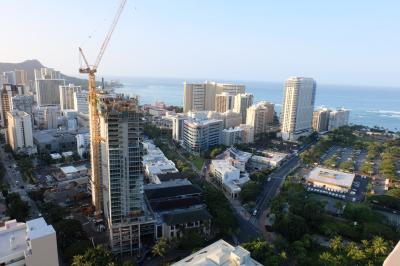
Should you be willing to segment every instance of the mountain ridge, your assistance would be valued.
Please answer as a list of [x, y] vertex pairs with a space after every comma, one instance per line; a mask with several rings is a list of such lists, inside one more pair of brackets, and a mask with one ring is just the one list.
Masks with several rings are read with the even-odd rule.
[[[31, 60], [26, 60], [22, 62], [16, 63], [14, 63], [0, 62], [0, 73], [7, 71], [21, 70], [25, 70], [27, 72], [28, 80], [30, 80], [34, 81], [34, 69], [46, 67], [39, 60], [35, 59], [29, 59]], [[66, 75], [61, 73], [62, 77], [62, 78], [66, 80], [66, 84], [72, 83], [76, 85], [79, 85], [85, 88], [87, 87], [87, 80], [74, 77]]]

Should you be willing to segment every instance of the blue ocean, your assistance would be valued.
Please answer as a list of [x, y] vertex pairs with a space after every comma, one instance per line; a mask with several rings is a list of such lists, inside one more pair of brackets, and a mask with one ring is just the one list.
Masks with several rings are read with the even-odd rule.
[[[317, 84], [316, 103], [316, 107], [324, 107], [333, 108], [342, 107], [351, 110], [350, 115], [350, 123], [355, 124], [360, 124], [372, 127], [376, 126], [385, 128], [391, 130], [400, 131], [400, 88], [388, 88], [361, 86], [329, 85], [321, 84]], [[162, 79], [140, 78], [119, 78], [120, 82], [125, 85], [116, 91], [130, 95], [138, 95], [140, 100], [141, 104], [149, 104], [158, 101], [163, 101], [170, 105], [177, 105], [181, 106], [183, 103], [183, 79]], [[255, 101], [265, 100], [275, 103], [277, 112], [280, 113], [283, 99], [283, 83], [240, 81], [217, 81], [222, 82], [238, 83], [246, 85], [246, 91], [254, 94]], [[202, 82], [205, 80], [187, 80], [190, 82]]]

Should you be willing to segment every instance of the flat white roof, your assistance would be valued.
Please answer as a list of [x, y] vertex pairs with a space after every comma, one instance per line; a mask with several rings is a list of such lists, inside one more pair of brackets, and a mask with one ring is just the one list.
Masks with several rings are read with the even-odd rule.
[[55, 234], [55, 231], [52, 225], [48, 225], [43, 217], [32, 220], [26, 222], [27, 228], [27, 237], [32, 240], [50, 235]]
[[[26, 234], [26, 223], [18, 223], [14, 220], [10, 221], [6, 222], [6, 226], [0, 227], [0, 263], [2, 263], [9, 260], [10, 258], [20, 256], [24, 256], [24, 252], [26, 249], [26, 242], [25, 238]], [[14, 247], [15, 248], [11, 249], [10, 244], [10, 240], [13, 236], [14, 240]]]
[[355, 177], [355, 174], [352, 174], [330, 169], [319, 167], [315, 167], [309, 174], [307, 178], [308, 182], [318, 182], [337, 186], [346, 188], [350, 188], [352, 185], [353, 181]]
[[245, 249], [239, 246], [235, 247], [223, 240], [218, 240], [212, 244], [185, 258], [171, 265], [174, 266], [188, 266], [192, 265], [201, 266], [212, 266], [219, 265], [230, 266], [237, 265], [233, 259], [232, 255], [235, 255], [240, 258], [248, 258], [244, 260], [243, 266], [259, 266], [263, 265], [249, 257], [250, 253]]
[[212, 160], [212, 163], [213, 167], [222, 172], [229, 172], [240, 171], [240, 170], [230, 164], [228, 161], [224, 160]]
[[64, 167], [60, 167], [61, 171], [65, 174], [70, 174], [75, 173], [79, 171], [76, 167], [72, 166], [66, 166]]
[[50, 158], [55, 159], [60, 159], [63, 157], [58, 153], [53, 153], [49, 155], [52, 157]]

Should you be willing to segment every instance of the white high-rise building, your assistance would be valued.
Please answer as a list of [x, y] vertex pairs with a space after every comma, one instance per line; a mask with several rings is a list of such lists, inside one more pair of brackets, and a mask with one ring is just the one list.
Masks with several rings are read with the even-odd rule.
[[36, 124], [40, 127], [43, 128], [49, 129], [53, 129], [58, 127], [58, 118], [60, 115], [59, 105], [54, 105], [52, 106], [39, 106], [36, 111], [36, 115], [34, 116]]
[[61, 110], [68, 109], [75, 109], [74, 100], [74, 93], [77, 92], [81, 92], [81, 86], [76, 86], [73, 84], [68, 84], [70, 85], [63, 86], [59, 86], [60, 100], [60, 104]]
[[235, 144], [239, 144], [243, 143], [243, 128], [237, 127], [233, 128], [231, 128], [222, 130], [222, 144], [224, 144], [226, 146], [231, 146]]
[[14, 71], [5, 71], [7, 72], [3, 72], [4, 80], [4, 84], [6, 84], [17, 85], [16, 80], [16, 75]]
[[282, 128], [281, 130], [283, 139], [286, 140], [295, 141], [300, 137], [309, 135], [312, 131], [312, 122], [315, 99], [316, 87], [316, 83], [312, 78], [296, 77], [290, 77], [285, 83], [284, 98], [281, 117]]
[[202, 120], [198, 119], [189, 119], [184, 121], [183, 142], [183, 146], [187, 151], [195, 154], [199, 154], [207, 150], [211, 147], [221, 144], [222, 138], [223, 120], [207, 119]]
[[246, 123], [247, 111], [248, 108], [253, 105], [253, 94], [249, 93], [240, 93], [235, 96], [234, 104], [234, 108], [233, 111], [234, 111], [241, 114], [242, 118], [242, 122], [240, 123]]
[[246, 124], [254, 127], [254, 133], [255, 135], [268, 132], [272, 125], [273, 125], [275, 113], [274, 108], [274, 104], [269, 102], [263, 101], [248, 107], [247, 111]]
[[32, 123], [32, 119], [30, 115], [25, 112], [16, 110], [11, 110], [13, 111], [7, 112], [8, 123], [7, 132], [7, 138], [8, 142], [13, 150], [18, 153], [19, 152], [23, 152], [28, 154], [32, 154], [36, 153], [36, 149], [33, 143]]
[[0, 99], [1, 97], [0, 106], [0, 113], [1, 123], [0, 125], [3, 127], [7, 127], [7, 117], [6, 113], [11, 110], [12, 106], [12, 97], [17, 96], [15, 95], [21, 94], [22, 86], [18, 86], [9, 84], [3, 84], [0, 93]]
[[201, 83], [190, 83], [184, 82], [184, 104], [183, 111], [186, 113], [190, 111], [211, 111], [215, 110], [216, 95], [225, 92], [235, 95], [239, 93], [245, 93], [245, 85], [227, 84], [211, 82], [207, 82]]
[[177, 114], [170, 116], [172, 121], [172, 138], [176, 141], [181, 141], [183, 137], [184, 121], [189, 118], [186, 115], [177, 113], [179, 114]]
[[329, 115], [329, 119], [328, 130], [330, 131], [334, 130], [343, 126], [347, 126], [349, 122], [349, 119], [350, 111], [345, 109], [336, 109], [338, 110], [331, 111]]
[[0, 227], [0, 265], [15, 266], [48, 266], [59, 266], [56, 233], [52, 225], [48, 225], [43, 218], [38, 218], [36, 219], [27, 221], [26, 223], [18, 222], [16, 220], [12, 220], [5, 222], [4, 226]]
[[[100, 120], [99, 126], [100, 137], [105, 140], [100, 143], [101, 177], [101, 195], [97, 195], [103, 199], [102, 203], [104, 215], [107, 221], [111, 249], [115, 253], [125, 253], [136, 254], [142, 247], [142, 239], [146, 237], [154, 237], [154, 221], [149, 212], [144, 200], [143, 182], [144, 176], [142, 166], [142, 154], [143, 114], [139, 107], [138, 98], [133, 98], [118, 97], [116, 98], [101, 98], [98, 108]], [[92, 192], [95, 189], [92, 181]]]
[[76, 135], [77, 145], [77, 152], [81, 158], [87, 157], [90, 147], [90, 133], [86, 133], [84, 134], [78, 134]]
[[60, 92], [59, 87], [65, 85], [65, 79], [62, 79], [60, 72], [52, 69], [46, 68], [43, 68], [34, 70], [35, 78], [35, 83], [37, 102], [39, 106], [52, 105], [60, 105]]
[[88, 115], [89, 113], [88, 96], [88, 92], [86, 91], [80, 91], [78, 92], [74, 92], [73, 95], [74, 104], [74, 108], [78, 113]]
[[223, 113], [229, 110], [232, 110], [234, 106], [235, 95], [227, 92], [223, 92], [219, 94], [216, 94], [215, 99], [215, 111], [218, 112]]

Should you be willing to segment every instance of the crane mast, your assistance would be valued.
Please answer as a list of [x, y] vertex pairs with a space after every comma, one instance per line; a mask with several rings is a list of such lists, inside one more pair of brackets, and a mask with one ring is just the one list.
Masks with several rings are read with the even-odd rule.
[[88, 94], [89, 114], [90, 134], [91, 168], [91, 181], [92, 203], [95, 209], [95, 216], [100, 217], [102, 213], [102, 200], [101, 167], [100, 147], [101, 139], [100, 134], [99, 115], [97, 109], [97, 101], [96, 78], [95, 74], [114, 31], [127, 0], [122, 0], [112, 23], [98, 54], [94, 65], [90, 66], [86, 57], [83, 52], [82, 48], [79, 47], [79, 52], [83, 59], [86, 67], [78, 69], [80, 73], [88, 74], [88, 88], [89, 92]]

